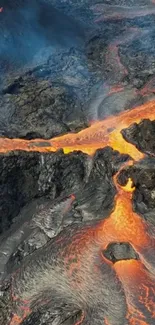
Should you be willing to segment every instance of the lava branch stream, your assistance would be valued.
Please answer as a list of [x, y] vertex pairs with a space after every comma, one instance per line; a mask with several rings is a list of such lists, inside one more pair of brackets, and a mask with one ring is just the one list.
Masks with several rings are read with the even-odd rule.
[[[11, 294], [14, 302], [19, 302], [16, 306], [16, 311], [9, 325], [21, 324], [23, 319], [31, 313], [31, 308], [37, 295], [47, 290], [59, 290], [59, 295], [64, 296], [69, 302], [73, 300], [84, 309], [85, 301], [90, 308], [91, 317], [88, 321], [88, 314], [86, 310], [80, 324], [98, 325], [102, 324], [115, 325], [153, 325], [155, 321], [155, 267], [154, 263], [155, 239], [155, 232], [146, 220], [142, 219], [132, 208], [132, 196], [135, 189], [132, 185], [132, 179], [128, 180], [126, 187], [118, 184], [117, 177], [121, 170], [113, 178], [117, 191], [115, 198], [115, 206], [113, 211], [105, 220], [95, 221], [90, 225], [74, 225], [66, 228], [43, 248], [35, 252], [26, 259], [12, 278]], [[94, 123], [88, 128], [76, 134], [69, 134], [52, 139], [49, 147], [35, 147], [35, 141], [1, 139], [1, 152], [17, 149], [44, 151], [56, 151], [62, 147], [65, 153], [76, 150], [80, 150], [91, 155], [99, 148], [110, 146], [121, 153], [129, 154], [133, 160], [126, 162], [122, 168], [128, 167], [146, 156], [133, 145], [126, 142], [121, 134], [121, 130], [144, 119], [155, 120], [155, 100], [136, 108]], [[129, 242], [139, 256], [139, 260], [124, 260], [113, 263], [104, 257], [103, 252], [109, 244], [115, 242]], [[21, 316], [21, 305], [24, 301], [28, 302], [27, 313]], [[109, 298], [108, 302], [104, 300], [107, 293]], [[110, 312], [114, 308], [114, 315]], [[69, 289], [74, 293], [74, 298]], [[59, 283], [63, 284], [60, 289]], [[125, 303], [126, 309], [122, 307]], [[97, 315], [93, 314], [94, 309]]]
[[[115, 208], [108, 218], [101, 221], [95, 221], [90, 225], [74, 225], [63, 230], [59, 235], [49, 242], [46, 246], [30, 255], [12, 277], [11, 295], [14, 302], [17, 303], [16, 308], [16, 313], [11, 320], [10, 325], [14, 325], [21, 324], [24, 318], [32, 312], [31, 307], [36, 299], [37, 294], [41, 294], [47, 290], [58, 290], [60, 295], [66, 297], [66, 301], [70, 302], [72, 299], [83, 308], [86, 300], [90, 309], [87, 315], [88, 310], [84, 310], [85, 317], [81, 320], [80, 324], [99, 325], [103, 324], [114, 325], [153, 325], [155, 320], [155, 275], [154, 260], [155, 238], [150, 236], [148, 224], [139, 215], [132, 211], [132, 194], [134, 190], [130, 178], [126, 186], [122, 187], [115, 183], [118, 191], [115, 197]], [[103, 252], [111, 242], [128, 242], [134, 247], [139, 256], [139, 260], [124, 260], [113, 263], [105, 258]], [[24, 310], [23, 317], [19, 316], [21, 313], [21, 306]], [[114, 175], [114, 182], [117, 182], [117, 175]], [[110, 313], [113, 308], [115, 313]], [[27, 312], [25, 315], [25, 308]]]

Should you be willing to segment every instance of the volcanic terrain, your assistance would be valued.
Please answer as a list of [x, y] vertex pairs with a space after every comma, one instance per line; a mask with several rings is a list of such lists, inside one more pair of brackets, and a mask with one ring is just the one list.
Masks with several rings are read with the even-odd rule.
[[101, 0], [97, 2], [93, 0], [30, 0], [0, 0], [0, 325], [155, 325], [155, 319], [155, 70], [155, 0]]

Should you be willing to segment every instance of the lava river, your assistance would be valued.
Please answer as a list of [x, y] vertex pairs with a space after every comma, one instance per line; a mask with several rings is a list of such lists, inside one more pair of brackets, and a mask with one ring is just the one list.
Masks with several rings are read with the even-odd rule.
[[47, 141], [40, 139], [34, 140], [12, 139], [4, 138], [0, 138], [0, 152], [7, 152], [11, 150], [16, 150], [37, 151], [42, 152], [49, 151], [54, 152], [63, 147], [64, 153], [68, 153], [76, 150], [80, 150], [85, 153], [92, 155], [97, 149], [102, 148], [109, 146], [123, 154], [129, 154], [133, 159], [137, 161], [143, 158], [144, 156], [135, 146], [125, 141], [121, 133], [121, 129], [128, 128], [131, 124], [140, 122], [144, 119], [155, 120], [155, 101], [150, 101], [143, 105], [130, 110], [125, 111], [117, 116], [112, 116], [105, 119], [101, 121], [92, 122], [91, 126], [75, 134], [71, 133], [58, 137], [52, 139]]
[[[66, 267], [68, 276], [71, 281], [75, 269], [78, 270], [76, 277], [78, 285], [82, 281], [80, 287], [86, 295], [87, 289], [84, 285], [91, 277], [89, 273], [81, 273], [85, 264], [89, 264], [89, 269], [93, 263], [93, 254], [100, 254], [101, 251], [106, 249], [109, 244], [113, 242], [129, 242], [139, 256], [139, 260], [124, 260], [113, 263], [102, 257], [103, 267], [104, 272], [109, 272], [107, 268], [118, 278], [121, 283], [125, 297], [127, 308], [123, 320], [120, 321], [107, 315], [103, 319], [103, 324], [114, 325], [151, 325], [155, 324], [155, 231], [150, 224], [135, 212], [133, 211], [132, 202], [132, 196], [135, 189], [132, 185], [132, 181], [130, 178], [125, 186], [119, 185], [117, 179], [118, 173], [113, 178], [117, 191], [115, 198], [115, 207], [109, 217], [103, 220], [97, 222], [91, 226], [81, 228], [79, 232], [74, 231], [70, 233], [70, 238], [64, 239], [63, 234], [55, 240], [50, 249], [52, 253], [52, 247], [57, 246], [57, 255], [62, 243], [63, 251], [60, 250], [60, 255], [65, 265], [73, 258], [74, 262], [72, 262], [70, 266]], [[92, 156], [97, 149], [109, 146], [121, 153], [130, 155], [132, 159], [128, 162], [124, 164], [123, 168], [127, 168], [131, 165], [145, 157], [145, 154], [140, 152], [135, 146], [125, 141], [121, 133], [121, 130], [128, 127], [132, 124], [141, 122], [144, 119], [155, 120], [155, 101], [151, 101], [143, 105], [124, 112], [116, 116], [112, 116], [102, 121], [95, 122], [89, 127], [76, 134], [69, 134], [51, 139], [48, 146], [43, 146], [44, 140], [34, 140], [30, 141], [15, 139], [9, 139], [1, 138], [0, 141], [1, 152], [6, 152], [10, 150], [21, 149], [31, 151], [56, 151], [61, 148], [67, 153], [76, 150], [80, 150]], [[31, 301], [33, 295], [32, 284], [41, 291], [41, 287], [45, 285], [44, 280], [42, 283], [33, 281], [28, 277], [30, 266], [36, 271], [37, 263], [39, 257], [41, 265], [42, 258], [45, 259], [46, 252], [42, 251], [42, 257], [34, 254], [33, 261], [33, 265], [31, 260], [21, 268], [13, 281], [12, 286], [15, 291], [14, 293], [19, 299]], [[102, 324], [99, 322], [93, 322], [82, 316], [82, 320], [76, 324]], [[13, 325], [20, 324], [22, 321], [15, 315], [10, 324]], [[76, 293], [76, 282], [74, 277], [74, 285]], [[24, 283], [26, 283], [26, 290], [24, 284]], [[48, 256], [48, 246], [47, 251]]]

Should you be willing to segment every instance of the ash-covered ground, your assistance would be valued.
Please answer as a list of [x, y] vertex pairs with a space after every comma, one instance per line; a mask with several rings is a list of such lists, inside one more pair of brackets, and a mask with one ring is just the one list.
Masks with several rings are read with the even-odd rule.
[[[98, 1], [98, 8], [95, 0], [66, 1], [62, 0], [15, 0], [0, 0], [0, 7], [4, 7], [0, 14], [0, 136], [8, 138], [35, 139], [48, 139], [71, 132], [77, 132], [89, 126], [91, 121], [105, 118], [144, 103], [155, 98], [155, 3], [147, 0], [130, 1], [112, 0]], [[66, 255], [69, 239], [76, 229], [78, 236], [85, 228], [89, 230], [94, 223], [108, 218], [115, 205], [114, 198], [117, 191], [112, 178], [131, 157], [121, 154], [110, 147], [97, 149], [93, 157], [78, 151], [64, 155], [63, 150], [54, 153], [14, 151], [0, 154], [0, 278], [1, 288], [0, 311], [0, 325], [7, 325], [80, 324], [89, 325], [128, 325], [133, 324], [125, 316], [127, 312], [126, 297], [121, 285], [121, 281], [117, 279], [115, 273], [108, 264], [97, 261], [100, 272], [93, 278], [93, 271], [86, 273], [89, 279], [87, 287], [81, 287], [77, 294], [76, 286], [70, 289], [61, 274], [64, 266], [60, 263]], [[133, 144], [141, 151], [148, 154], [143, 160], [120, 172], [119, 179], [120, 184], [125, 184], [127, 179], [131, 176], [135, 189], [133, 196], [133, 210], [139, 214], [143, 220], [147, 221], [154, 236], [155, 218], [155, 121], [144, 120], [139, 124], [133, 124], [128, 128], [121, 131], [125, 140]], [[43, 264], [38, 252], [45, 247], [45, 265], [47, 255], [51, 264], [51, 289], [44, 291], [37, 283], [44, 280], [38, 276], [31, 311], [25, 319], [18, 311], [23, 308], [20, 301], [14, 302], [13, 295], [23, 296], [23, 292], [19, 290], [19, 282], [23, 288], [27, 277], [28, 289], [37, 266], [41, 275]], [[110, 243], [103, 255], [113, 263], [122, 260], [139, 260], [139, 255], [129, 242], [123, 243]], [[23, 273], [22, 264], [36, 250], [33, 267], [33, 257], [24, 279], [17, 275], [12, 285], [15, 289], [15, 294], [10, 287], [10, 277], [20, 266]], [[146, 324], [152, 325], [154, 321], [148, 317]], [[90, 262], [86, 257], [86, 271]], [[65, 236], [65, 246], [60, 240]], [[103, 288], [97, 290], [102, 282]], [[13, 313], [19, 316], [13, 319]], [[53, 251], [49, 250], [51, 242]], [[52, 284], [56, 281], [58, 287]], [[92, 284], [92, 290], [87, 290]], [[88, 245], [84, 242], [80, 245]]]

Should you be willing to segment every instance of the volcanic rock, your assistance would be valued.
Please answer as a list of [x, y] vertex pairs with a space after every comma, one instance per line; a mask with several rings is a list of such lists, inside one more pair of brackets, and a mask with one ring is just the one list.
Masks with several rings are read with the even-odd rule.
[[133, 143], [139, 150], [154, 156], [155, 152], [155, 140], [154, 142], [155, 136], [155, 122], [153, 121], [147, 120], [143, 120], [141, 123], [132, 125], [127, 129], [122, 130], [122, 134], [125, 139], [131, 143]]
[[[43, 154], [32, 152], [33, 153], [19, 152], [12, 152], [5, 155], [0, 154], [1, 184], [1, 232], [7, 228], [11, 221], [19, 212], [21, 207], [28, 203], [31, 199], [43, 196], [48, 194], [51, 199], [59, 196], [62, 192], [66, 195], [71, 194], [76, 187], [76, 183], [79, 185], [82, 181], [85, 173], [84, 170], [84, 155], [75, 153], [69, 155], [70, 159], [61, 152], [57, 154]], [[65, 176], [66, 184], [63, 182]], [[72, 167], [75, 163], [75, 168]], [[75, 178], [74, 182], [73, 174]]]
[[137, 259], [138, 257], [138, 256], [134, 250], [131, 246], [130, 244], [126, 243], [113, 243], [109, 245], [105, 251], [103, 251], [104, 256], [110, 260], [114, 263], [119, 260], [133, 259]]
[[154, 197], [155, 189], [155, 173], [154, 162], [155, 164], [154, 158], [145, 158], [145, 159], [131, 167], [129, 167], [125, 170], [122, 170], [120, 174], [119, 173], [118, 181], [124, 186], [126, 183], [128, 178], [131, 177], [133, 184], [134, 187], [135, 185], [135, 190], [133, 196], [133, 208], [140, 214], [142, 218], [146, 218], [147, 221], [153, 223], [151, 224], [155, 224], [155, 219], [154, 215], [155, 203]]
[[[53, 137], [87, 128], [92, 122], [110, 115], [120, 113], [153, 98], [155, 93], [154, 70], [155, 55], [154, 46], [154, 5], [145, 0], [129, 0], [99, 1], [97, 7], [105, 14], [98, 23], [95, 11], [96, 0], [43, 0], [35, 1], [16, 0], [0, 1], [0, 36], [0, 137], [12, 137], [36, 141], [28, 143], [26, 150], [38, 150], [38, 152], [15, 151], [3, 153], [4, 148], [2, 143], [0, 161], [0, 325], [32, 325], [57, 324], [72, 325], [73, 323], [95, 325], [105, 324], [122, 325], [139, 320], [153, 325], [151, 307], [154, 302], [151, 293], [154, 283], [154, 249], [155, 199], [154, 139], [155, 123], [145, 119], [139, 124], [134, 124], [121, 132], [124, 139], [146, 154], [143, 160], [133, 162], [130, 156], [121, 154], [110, 147], [100, 148], [92, 157], [77, 150], [65, 155], [62, 149], [50, 153]], [[130, 230], [130, 219], [136, 228]], [[128, 185], [129, 177], [135, 190]], [[145, 5], [150, 6], [147, 15], [145, 9]], [[115, 148], [115, 139], [109, 143]], [[113, 133], [113, 129], [109, 128], [106, 132]], [[104, 146], [107, 141], [105, 131]], [[129, 13], [124, 9], [131, 7]], [[86, 135], [85, 146], [89, 140]], [[135, 13], [131, 8], [136, 5]]]
[[[14, 152], [1, 156], [1, 187], [2, 191], [1, 202], [1, 232], [3, 232], [0, 238], [0, 275], [1, 279], [15, 267], [22, 262], [23, 258], [44, 245], [49, 239], [54, 237], [67, 226], [73, 224], [106, 217], [112, 208], [115, 191], [112, 182], [112, 177], [129, 157], [125, 155], [121, 155], [110, 148], [106, 148], [98, 151], [92, 160], [85, 155], [79, 152], [75, 152], [66, 156], [61, 152], [55, 154], [47, 153], [43, 154], [39, 153]], [[12, 227], [7, 231], [5, 231], [10, 225], [12, 221]], [[76, 196], [72, 198], [72, 193]]]
[[81, 127], [85, 122], [85, 118], [83, 114], [79, 103], [77, 103], [77, 97], [73, 90], [65, 85], [53, 85], [48, 81], [36, 81], [32, 78], [28, 78], [26, 85], [23, 84], [22, 80], [17, 83], [13, 89], [8, 89], [7, 94], [1, 96], [0, 106], [3, 117], [0, 122], [1, 126], [1, 135], [13, 138], [17, 137], [30, 139], [37, 138], [45, 138], [47, 139], [60, 134], [75, 130], [74, 127], [76, 120], [76, 128]]

